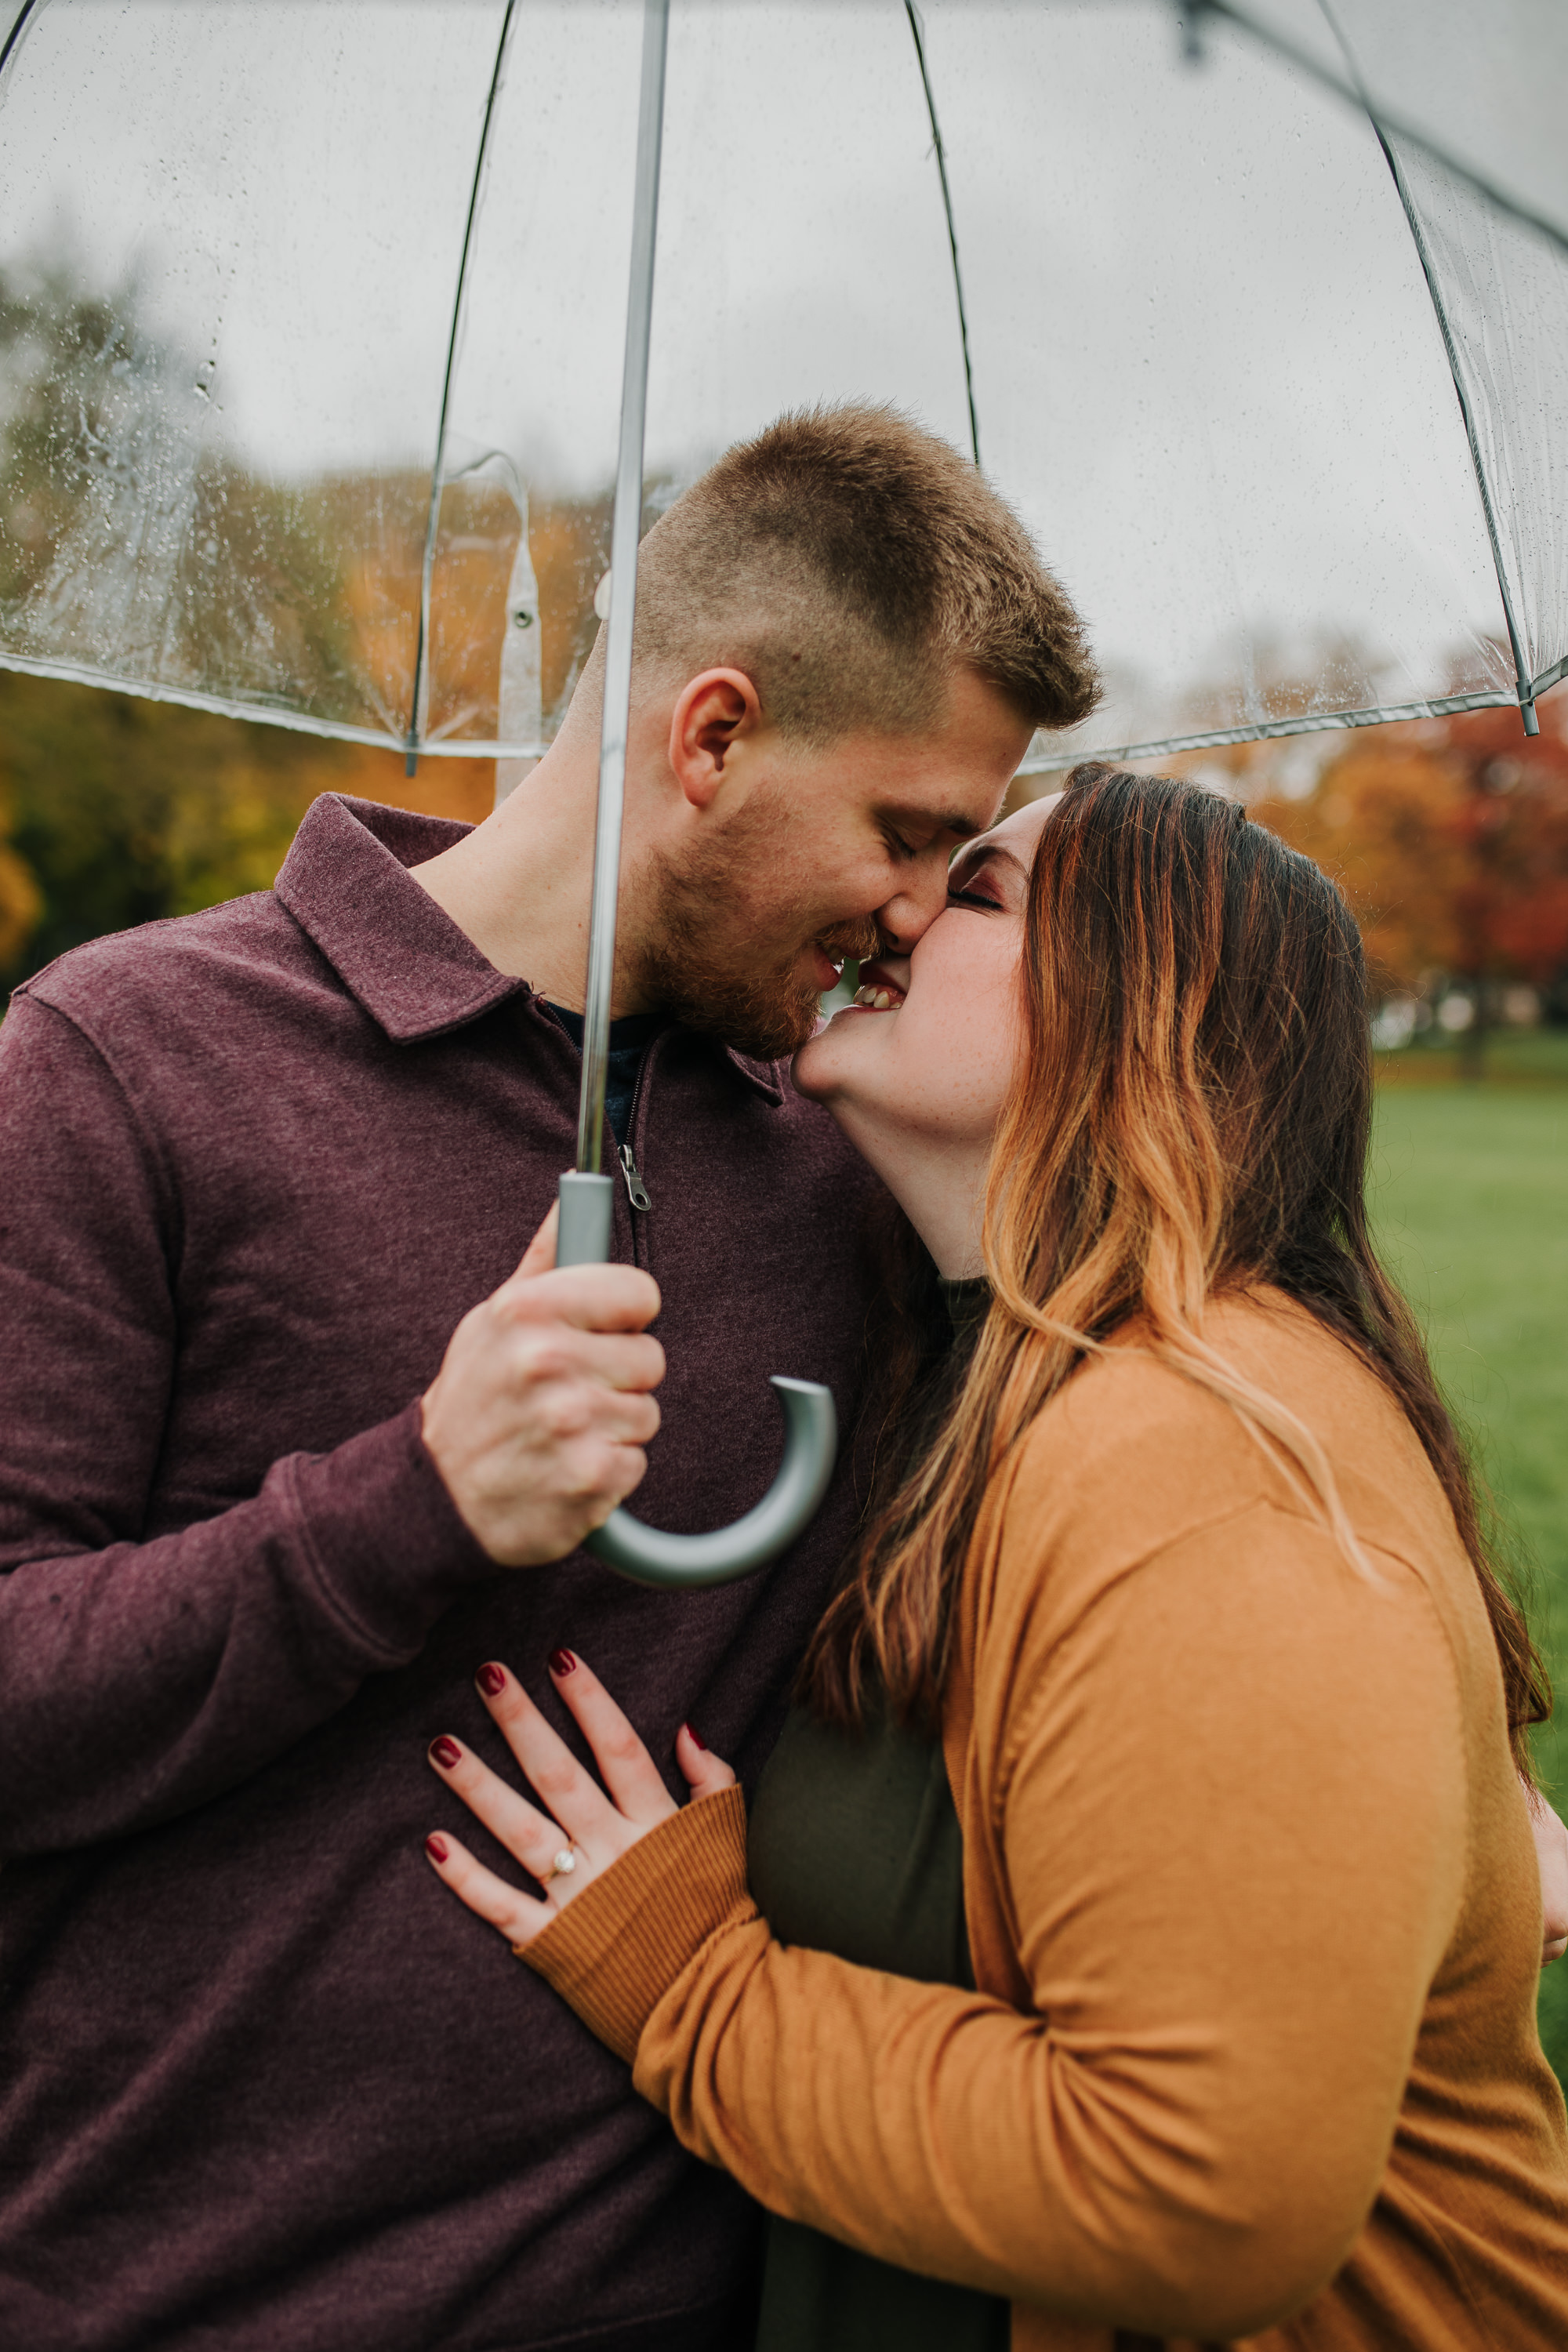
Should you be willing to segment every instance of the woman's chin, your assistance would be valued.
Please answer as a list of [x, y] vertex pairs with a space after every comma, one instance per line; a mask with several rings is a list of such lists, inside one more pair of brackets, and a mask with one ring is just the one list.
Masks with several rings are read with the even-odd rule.
[[791, 1064], [791, 1079], [796, 1093], [811, 1099], [819, 1099], [821, 1091], [819, 1078], [827, 1075], [822, 1069], [822, 1051], [826, 1040], [827, 1031], [825, 1026], [795, 1052]]
[[791, 1066], [792, 1081], [797, 1093], [813, 1100], [826, 1100], [841, 1087], [847, 1073], [853, 1068], [856, 1057], [853, 1032], [869, 1017], [863, 1008], [849, 1006], [841, 1008], [795, 1053]]

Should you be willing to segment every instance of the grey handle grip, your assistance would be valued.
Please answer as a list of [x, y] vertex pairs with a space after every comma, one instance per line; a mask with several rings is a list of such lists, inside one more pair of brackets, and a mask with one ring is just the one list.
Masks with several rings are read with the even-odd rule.
[[[588, 1549], [631, 1580], [658, 1588], [700, 1588], [735, 1580], [765, 1566], [795, 1541], [819, 1507], [830, 1481], [837, 1455], [837, 1417], [831, 1391], [817, 1383], [774, 1375], [771, 1382], [784, 1411], [784, 1455], [771, 1489], [752, 1509], [727, 1528], [697, 1535], [677, 1535], [648, 1527], [620, 1507], [586, 1541]], [[608, 1256], [614, 1181], [608, 1176], [574, 1172], [561, 1178], [557, 1265], [605, 1263]]]

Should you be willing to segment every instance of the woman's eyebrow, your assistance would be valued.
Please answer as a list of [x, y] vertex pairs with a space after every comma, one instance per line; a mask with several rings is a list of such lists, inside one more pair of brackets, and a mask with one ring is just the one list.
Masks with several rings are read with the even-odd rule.
[[949, 866], [948, 884], [950, 889], [959, 887], [987, 863], [1004, 862], [1013, 866], [1026, 881], [1027, 872], [1020, 860], [1003, 845], [987, 842], [983, 839], [959, 850]]

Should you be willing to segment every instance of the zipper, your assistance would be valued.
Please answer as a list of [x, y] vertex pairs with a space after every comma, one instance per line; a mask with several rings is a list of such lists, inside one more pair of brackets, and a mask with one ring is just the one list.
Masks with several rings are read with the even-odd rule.
[[617, 1154], [630, 1205], [628, 1219], [631, 1263], [647, 1268], [648, 1225], [642, 1221], [651, 1208], [651, 1200], [636, 1162], [632, 1139], [637, 1136], [646, 1146], [647, 1097], [654, 1063], [663, 1048], [666, 1033], [661, 1033], [651, 1041], [639, 1069], [627, 1123], [627, 1142], [616, 1148], [613, 1135], [609, 1139]]
[[646, 1213], [651, 1209], [651, 1202], [635, 1160], [630, 1144], [619, 1146], [619, 1158], [628, 1196], [632, 1208], [636, 1211]]

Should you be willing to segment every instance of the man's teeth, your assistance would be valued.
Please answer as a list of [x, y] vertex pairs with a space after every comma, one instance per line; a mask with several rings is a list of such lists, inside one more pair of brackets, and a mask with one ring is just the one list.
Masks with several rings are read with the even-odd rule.
[[893, 1009], [903, 1002], [902, 992], [883, 985], [868, 983], [862, 985], [856, 992], [852, 1002], [858, 1006], [880, 1010]]

